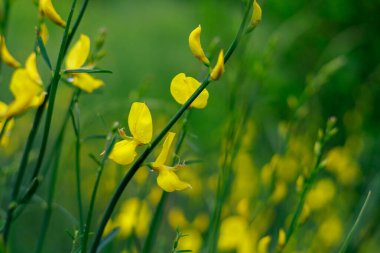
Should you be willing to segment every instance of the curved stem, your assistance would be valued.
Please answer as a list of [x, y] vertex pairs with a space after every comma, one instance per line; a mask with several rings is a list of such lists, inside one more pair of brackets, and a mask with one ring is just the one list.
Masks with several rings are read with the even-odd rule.
[[80, 230], [82, 233], [84, 224], [83, 211], [82, 199], [81, 188], [81, 172], [80, 174], [81, 169], [80, 156], [81, 148], [80, 125], [79, 118], [80, 120], [79, 111], [78, 99], [80, 95], [80, 89], [77, 89], [74, 96], [74, 100], [73, 107], [70, 108], [70, 113], [76, 139], [75, 148], [75, 171], [76, 175], [77, 201], [79, 212]]
[[[152, 219], [152, 221], [149, 227], [150, 228], [143, 247], [142, 253], [147, 253], [151, 252], [151, 247], [152, 249], [160, 224], [161, 219], [162, 221], [163, 210], [165, 206], [166, 201], [169, 196], [167, 192], [163, 191], [160, 199]], [[181, 134], [177, 142], [177, 144], [175, 150], [175, 155], [178, 155], [180, 151], [185, 138], [187, 134], [187, 128], [188, 122], [190, 115], [191, 110], [189, 110], [187, 114], [185, 114], [183, 122]], [[174, 166], [177, 162], [177, 157], [174, 157], [173, 161], [172, 162], [172, 166]]]
[[104, 167], [110, 153], [111, 152], [115, 142], [116, 138], [115, 133], [117, 129], [118, 128], [114, 128], [109, 134], [107, 138], [108, 141], [107, 141], [104, 155], [103, 156], [99, 166], [96, 178], [95, 183], [91, 197], [90, 204], [84, 229], [83, 240], [82, 247], [83, 247], [81, 252], [86, 252], [87, 250], [87, 246], [90, 229], [91, 222], [95, 203], [97, 193], [100, 182], [100, 181]]
[[[151, 144], [140, 156], [131, 167], [127, 174], [125, 175], [112, 197], [103, 216], [92, 245], [90, 252], [95, 253], [99, 244], [105, 228], [107, 223], [111, 216], [117, 204], [119, 199], [132, 178], [137, 171], [149, 155], [163, 138], [171, 128], [181, 117], [185, 111], [189, 108], [191, 104], [208, 85], [211, 82], [209, 74], [202, 83], [194, 93], [183, 105], [179, 110], [171, 119], [157, 137], [153, 140]], [[224, 62], [226, 63], [237, 47], [244, 33], [244, 29], [249, 16], [250, 5], [248, 4], [241, 24], [238, 32], [230, 47], [224, 57]]]

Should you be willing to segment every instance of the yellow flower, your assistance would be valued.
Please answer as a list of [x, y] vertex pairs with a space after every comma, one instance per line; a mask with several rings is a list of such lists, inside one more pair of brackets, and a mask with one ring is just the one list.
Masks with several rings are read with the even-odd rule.
[[27, 59], [25, 68], [20, 68], [15, 71], [13, 75], [11, 80], [10, 87], [11, 92], [15, 98], [13, 102], [9, 106], [6, 111], [4, 115], [0, 115], [6, 118], [10, 118], [20, 114], [27, 110], [27, 109], [37, 107], [43, 103], [45, 95], [42, 85], [42, 81], [38, 72], [36, 64], [36, 54], [32, 53]]
[[145, 103], [135, 102], [132, 105], [128, 118], [128, 125], [131, 133], [133, 137], [131, 138], [126, 136], [124, 132], [121, 129], [121, 134], [124, 140], [117, 142], [114, 147], [109, 157], [110, 159], [119, 164], [123, 165], [127, 165], [133, 162], [134, 159], [137, 154], [135, 150], [138, 145], [146, 144], [150, 142], [152, 138], [153, 128], [151, 113]]
[[60, 26], [64, 27], [66, 26], [66, 22], [62, 19], [55, 9], [51, 1], [52, 0], [40, 0], [39, 3], [39, 10], [42, 16], [46, 16], [53, 22]]
[[[0, 139], [0, 147], [5, 147], [8, 145], [9, 141], [10, 134], [14, 124], [14, 120], [12, 118], [7, 124], [2, 137]], [[0, 101], [0, 115], [4, 115], [6, 112], [8, 108], [8, 106], [4, 103]], [[5, 120], [2, 120], [0, 117], [0, 131], [2, 131], [4, 126]]]
[[271, 237], [269, 236], [265, 236], [259, 240], [257, 248], [257, 252], [260, 253], [267, 253], [268, 251], [271, 240]]
[[251, 30], [257, 27], [261, 21], [262, 17], [262, 10], [260, 6], [257, 2], [257, 0], [254, 0], [253, 3], [253, 11], [250, 23], [250, 27], [249, 29]]
[[49, 35], [48, 29], [45, 23], [41, 23], [39, 29], [39, 33], [41, 34], [39, 34], [44, 44], [46, 45], [47, 41], [48, 41]]
[[0, 37], [1, 53], [0, 51], [1, 56], [1, 60], [8, 65], [12, 67], [16, 68], [20, 67], [20, 63], [10, 54], [6, 46], [4, 35]]
[[218, 59], [216, 65], [212, 71], [210, 75], [211, 79], [213, 80], [217, 80], [221, 77], [224, 72], [224, 54], [222, 49], [219, 54]]
[[210, 63], [203, 50], [201, 46], [200, 37], [201, 31], [201, 27], [200, 25], [192, 31], [189, 36], [189, 46], [194, 56], [208, 66]]
[[175, 173], [176, 167], [170, 167], [165, 165], [169, 152], [172, 142], [176, 134], [170, 131], [167, 135], [163, 145], [163, 147], [159, 155], [155, 161], [151, 165], [152, 169], [158, 172], [157, 183], [163, 190], [168, 192], [172, 192], [176, 190], [183, 190], [187, 188], [191, 188], [191, 185], [185, 182], [181, 181]]
[[[82, 34], [79, 39], [74, 45], [70, 51], [67, 56], [66, 63], [66, 69], [70, 70], [84, 68], [83, 64], [84, 65], [90, 53], [90, 40], [88, 36]], [[89, 93], [93, 92], [96, 89], [104, 85], [103, 81], [95, 78], [90, 75], [91, 74], [85, 73], [74, 73], [69, 75], [71, 77], [70, 81], [72, 84]]]
[[[171, 83], [170, 90], [172, 95], [177, 102], [182, 105], [189, 99], [200, 85], [200, 82], [195, 79], [191, 77], [187, 77], [184, 73], [180, 73], [174, 77]], [[201, 109], [205, 107], [206, 107], [209, 94], [207, 90], [206, 89], [201, 92], [201, 93], [193, 102], [190, 106], [196, 108]]]

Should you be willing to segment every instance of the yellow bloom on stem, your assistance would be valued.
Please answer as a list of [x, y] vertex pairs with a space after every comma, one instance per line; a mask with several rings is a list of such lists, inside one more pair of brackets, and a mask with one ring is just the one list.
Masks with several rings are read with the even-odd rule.
[[[172, 95], [177, 102], [182, 105], [189, 99], [200, 85], [199, 81], [191, 77], [187, 77], [184, 73], [180, 73], [174, 77], [171, 83], [170, 90]], [[201, 93], [193, 102], [190, 106], [196, 108], [201, 109], [205, 107], [206, 107], [209, 94], [207, 90], [206, 89], [201, 92]]]
[[252, 30], [258, 26], [261, 21], [262, 17], [262, 10], [260, 6], [257, 2], [257, 0], [254, 0], [253, 3], [253, 11], [250, 23], [250, 27], [249, 30]]
[[[67, 55], [66, 64], [66, 69], [69, 70], [84, 68], [83, 64], [84, 65], [90, 53], [90, 40], [88, 36], [82, 34], [79, 39], [74, 45]], [[103, 81], [95, 78], [90, 75], [91, 74], [85, 73], [73, 73], [69, 75], [71, 76], [70, 81], [72, 84], [89, 93], [93, 92], [96, 89], [104, 85]]]
[[208, 58], [206, 56], [202, 48], [200, 40], [201, 28], [200, 24], [199, 26], [192, 31], [189, 36], [189, 46], [194, 56], [201, 61], [206, 65], [209, 66], [210, 63]]
[[39, 3], [39, 10], [42, 16], [46, 16], [53, 22], [62, 27], [64, 27], [66, 26], [66, 22], [62, 19], [55, 9], [51, 1], [52, 0], [40, 0]]
[[133, 137], [127, 137], [122, 129], [120, 130], [121, 136], [125, 139], [116, 143], [109, 157], [113, 161], [121, 165], [127, 165], [132, 163], [135, 158], [137, 154], [135, 150], [137, 146], [151, 142], [153, 131], [153, 127], [151, 114], [148, 108], [145, 103], [135, 102], [132, 105], [128, 118], [128, 125], [131, 133]]
[[[9, 141], [10, 134], [14, 124], [14, 120], [12, 118], [7, 124], [3, 134], [0, 138], [0, 147], [5, 147], [8, 145]], [[4, 115], [8, 109], [8, 106], [4, 103], [0, 101], [0, 115]], [[2, 131], [5, 123], [5, 120], [0, 118], [0, 131]]]
[[191, 185], [185, 182], [181, 181], [175, 173], [176, 167], [170, 167], [165, 165], [169, 152], [172, 143], [176, 133], [170, 132], [167, 135], [163, 145], [163, 147], [159, 155], [155, 161], [151, 165], [152, 169], [158, 172], [157, 183], [163, 190], [168, 192], [172, 192], [176, 190], [183, 190], [187, 188], [191, 188]]
[[10, 87], [11, 92], [15, 98], [13, 102], [8, 106], [7, 110], [3, 116], [6, 118], [10, 118], [20, 114], [27, 110], [27, 109], [37, 107], [43, 103], [46, 94], [45, 93], [42, 86], [42, 81], [38, 72], [36, 64], [36, 54], [32, 53], [28, 58], [25, 65], [25, 68], [19, 68], [14, 72], [11, 80]]
[[222, 75], [224, 72], [224, 53], [222, 49], [219, 54], [217, 62], [215, 66], [210, 75], [211, 79], [215, 81], [219, 79]]
[[1, 53], [0, 51], [1, 56], [1, 60], [8, 65], [12, 67], [16, 68], [20, 67], [21, 64], [10, 54], [6, 46], [4, 35], [0, 37]]

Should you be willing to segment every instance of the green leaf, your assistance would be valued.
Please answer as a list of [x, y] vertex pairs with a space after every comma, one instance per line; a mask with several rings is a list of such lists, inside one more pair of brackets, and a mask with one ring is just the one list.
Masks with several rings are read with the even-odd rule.
[[52, 69], [52, 67], [51, 62], [49, 57], [45, 46], [39, 33], [37, 33], [37, 42], [38, 46], [40, 49], [41, 54], [45, 62], [48, 66], [51, 71]]
[[111, 73], [113, 72], [109, 70], [97, 69], [91, 69], [81, 68], [79, 69], [71, 69], [62, 71], [66, 74], [79, 73]]
[[120, 229], [121, 228], [117, 227], [115, 228], [107, 235], [102, 239], [98, 247], [97, 252], [99, 252], [108, 244], [113, 240], [119, 231]]

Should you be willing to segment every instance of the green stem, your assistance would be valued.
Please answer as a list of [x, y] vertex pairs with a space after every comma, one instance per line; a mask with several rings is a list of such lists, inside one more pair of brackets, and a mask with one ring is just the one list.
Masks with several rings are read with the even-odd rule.
[[56, 66], [53, 77], [52, 78], [50, 84], [47, 89], [48, 92], [43, 103], [39, 107], [34, 120], [33, 127], [29, 135], [27, 144], [23, 155], [15, 185], [13, 189], [12, 198], [8, 207], [6, 219], [3, 231], [4, 244], [6, 245], [11, 224], [13, 212], [18, 205], [16, 199], [19, 192], [22, 180], [24, 176], [26, 167], [31, 149], [40, 123], [43, 111], [48, 100], [48, 107], [43, 136], [40, 151], [31, 181], [32, 182], [34, 181], [38, 174], [43, 160], [47, 144], [54, 106], [55, 99], [58, 83], [60, 79], [60, 71], [68, 45], [67, 41], [69, 29], [74, 12], [77, 0], [73, 0], [69, 16], [67, 21], [67, 25], [64, 32], [61, 44]]
[[[187, 100], [179, 110], [171, 119], [157, 137], [153, 140], [151, 144], [141, 155], [135, 162], [131, 167], [127, 174], [125, 175], [112, 197], [103, 216], [92, 245], [90, 252], [95, 253], [99, 244], [105, 228], [107, 223], [110, 218], [115, 207], [124, 190], [134, 175], [149, 155], [159, 143], [171, 128], [180, 118], [183, 114], [190, 106], [191, 104], [208, 85], [211, 81], [209, 74], [202, 83], [189, 99]], [[230, 57], [237, 47], [243, 34], [244, 34], [244, 30], [249, 13], [250, 5], [248, 5], [244, 15], [242, 23], [238, 32], [235, 38], [227, 52], [224, 57], [224, 61], [226, 64]]]
[[11, 119], [12, 118], [7, 118], [4, 122], [2, 128], [0, 132], [0, 144], [2, 139], [2, 138], [6, 131], [7, 126], [9, 122]]
[[[154, 214], [152, 220], [152, 221], [149, 227], [149, 231], [145, 241], [144, 244], [142, 253], [147, 253], [151, 252], [152, 246], [154, 245], [155, 241], [162, 217], [166, 201], [169, 196], [167, 192], [163, 191], [161, 197]], [[175, 152], [176, 158], [175, 156], [172, 162], [172, 166], [174, 166], [177, 162], [177, 156], [179, 153], [185, 138], [187, 134], [187, 128], [188, 122], [190, 115], [191, 110], [190, 110], [185, 114], [183, 122], [181, 134], [177, 142], [176, 149], [175, 147]]]
[[[9, 19], [10, 7], [10, 0], [3, 0], [3, 10], [2, 14], [1, 27], [0, 26], [1, 31], [0, 32], [3, 37], [4, 35], [4, 41], [6, 36], [8, 24]], [[1, 59], [2, 59], [2, 50], [0, 50], [0, 74], [1, 76], [2, 69], [2, 65], [3, 63]], [[2, 48], [4, 42], [2, 39], [0, 42], [0, 48]]]
[[[74, 99], [74, 103], [72, 108], [70, 108], [70, 112], [75, 135], [76, 139], [75, 148], [75, 163], [76, 181], [76, 185], [77, 191], [76, 191], [78, 206], [79, 211], [80, 231], [83, 232], [83, 228], [84, 222], [82, 199], [81, 188], [81, 172], [80, 174], [81, 168], [80, 160], [81, 144], [80, 129], [80, 125], [79, 118], [80, 120], [79, 112], [79, 108], [78, 101], [80, 94], [80, 89], [78, 89], [75, 93]], [[74, 111], [75, 108], [75, 113]]]
[[114, 145], [116, 139], [115, 132], [117, 131], [117, 127], [114, 127], [112, 131], [113, 132], [110, 132], [107, 138], [107, 144], [106, 142], [105, 152], [99, 165], [97, 174], [91, 197], [90, 204], [84, 229], [82, 248], [81, 252], [85, 253], [87, 250], [87, 246], [90, 229], [91, 222], [95, 203], [97, 193], [100, 181], [104, 167], [109, 155], [111, 152]]
[[38, 253], [42, 251], [47, 231], [50, 222], [53, 205], [53, 201], [55, 190], [56, 181], [58, 166], [59, 159], [61, 154], [64, 135], [68, 121], [69, 121], [71, 109], [74, 103], [74, 99], [76, 95], [76, 92], [74, 92], [63, 122], [57, 139], [55, 143], [54, 147], [58, 147], [56, 151], [53, 155], [54, 157], [54, 161], [50, 183], [48, 193], [47, 208], [43, 220], [37, 244], [36, 251], [34, 252]]
[[345, 253], [347, 249], [349, 243], [355, 230], [359, 223], [359, 222], [361, 219], [369, 201], [371, 195], [371, 191], [369, 191], [364, 202], [356, 219], [348, 234], [338, 252], [339, 253]]

